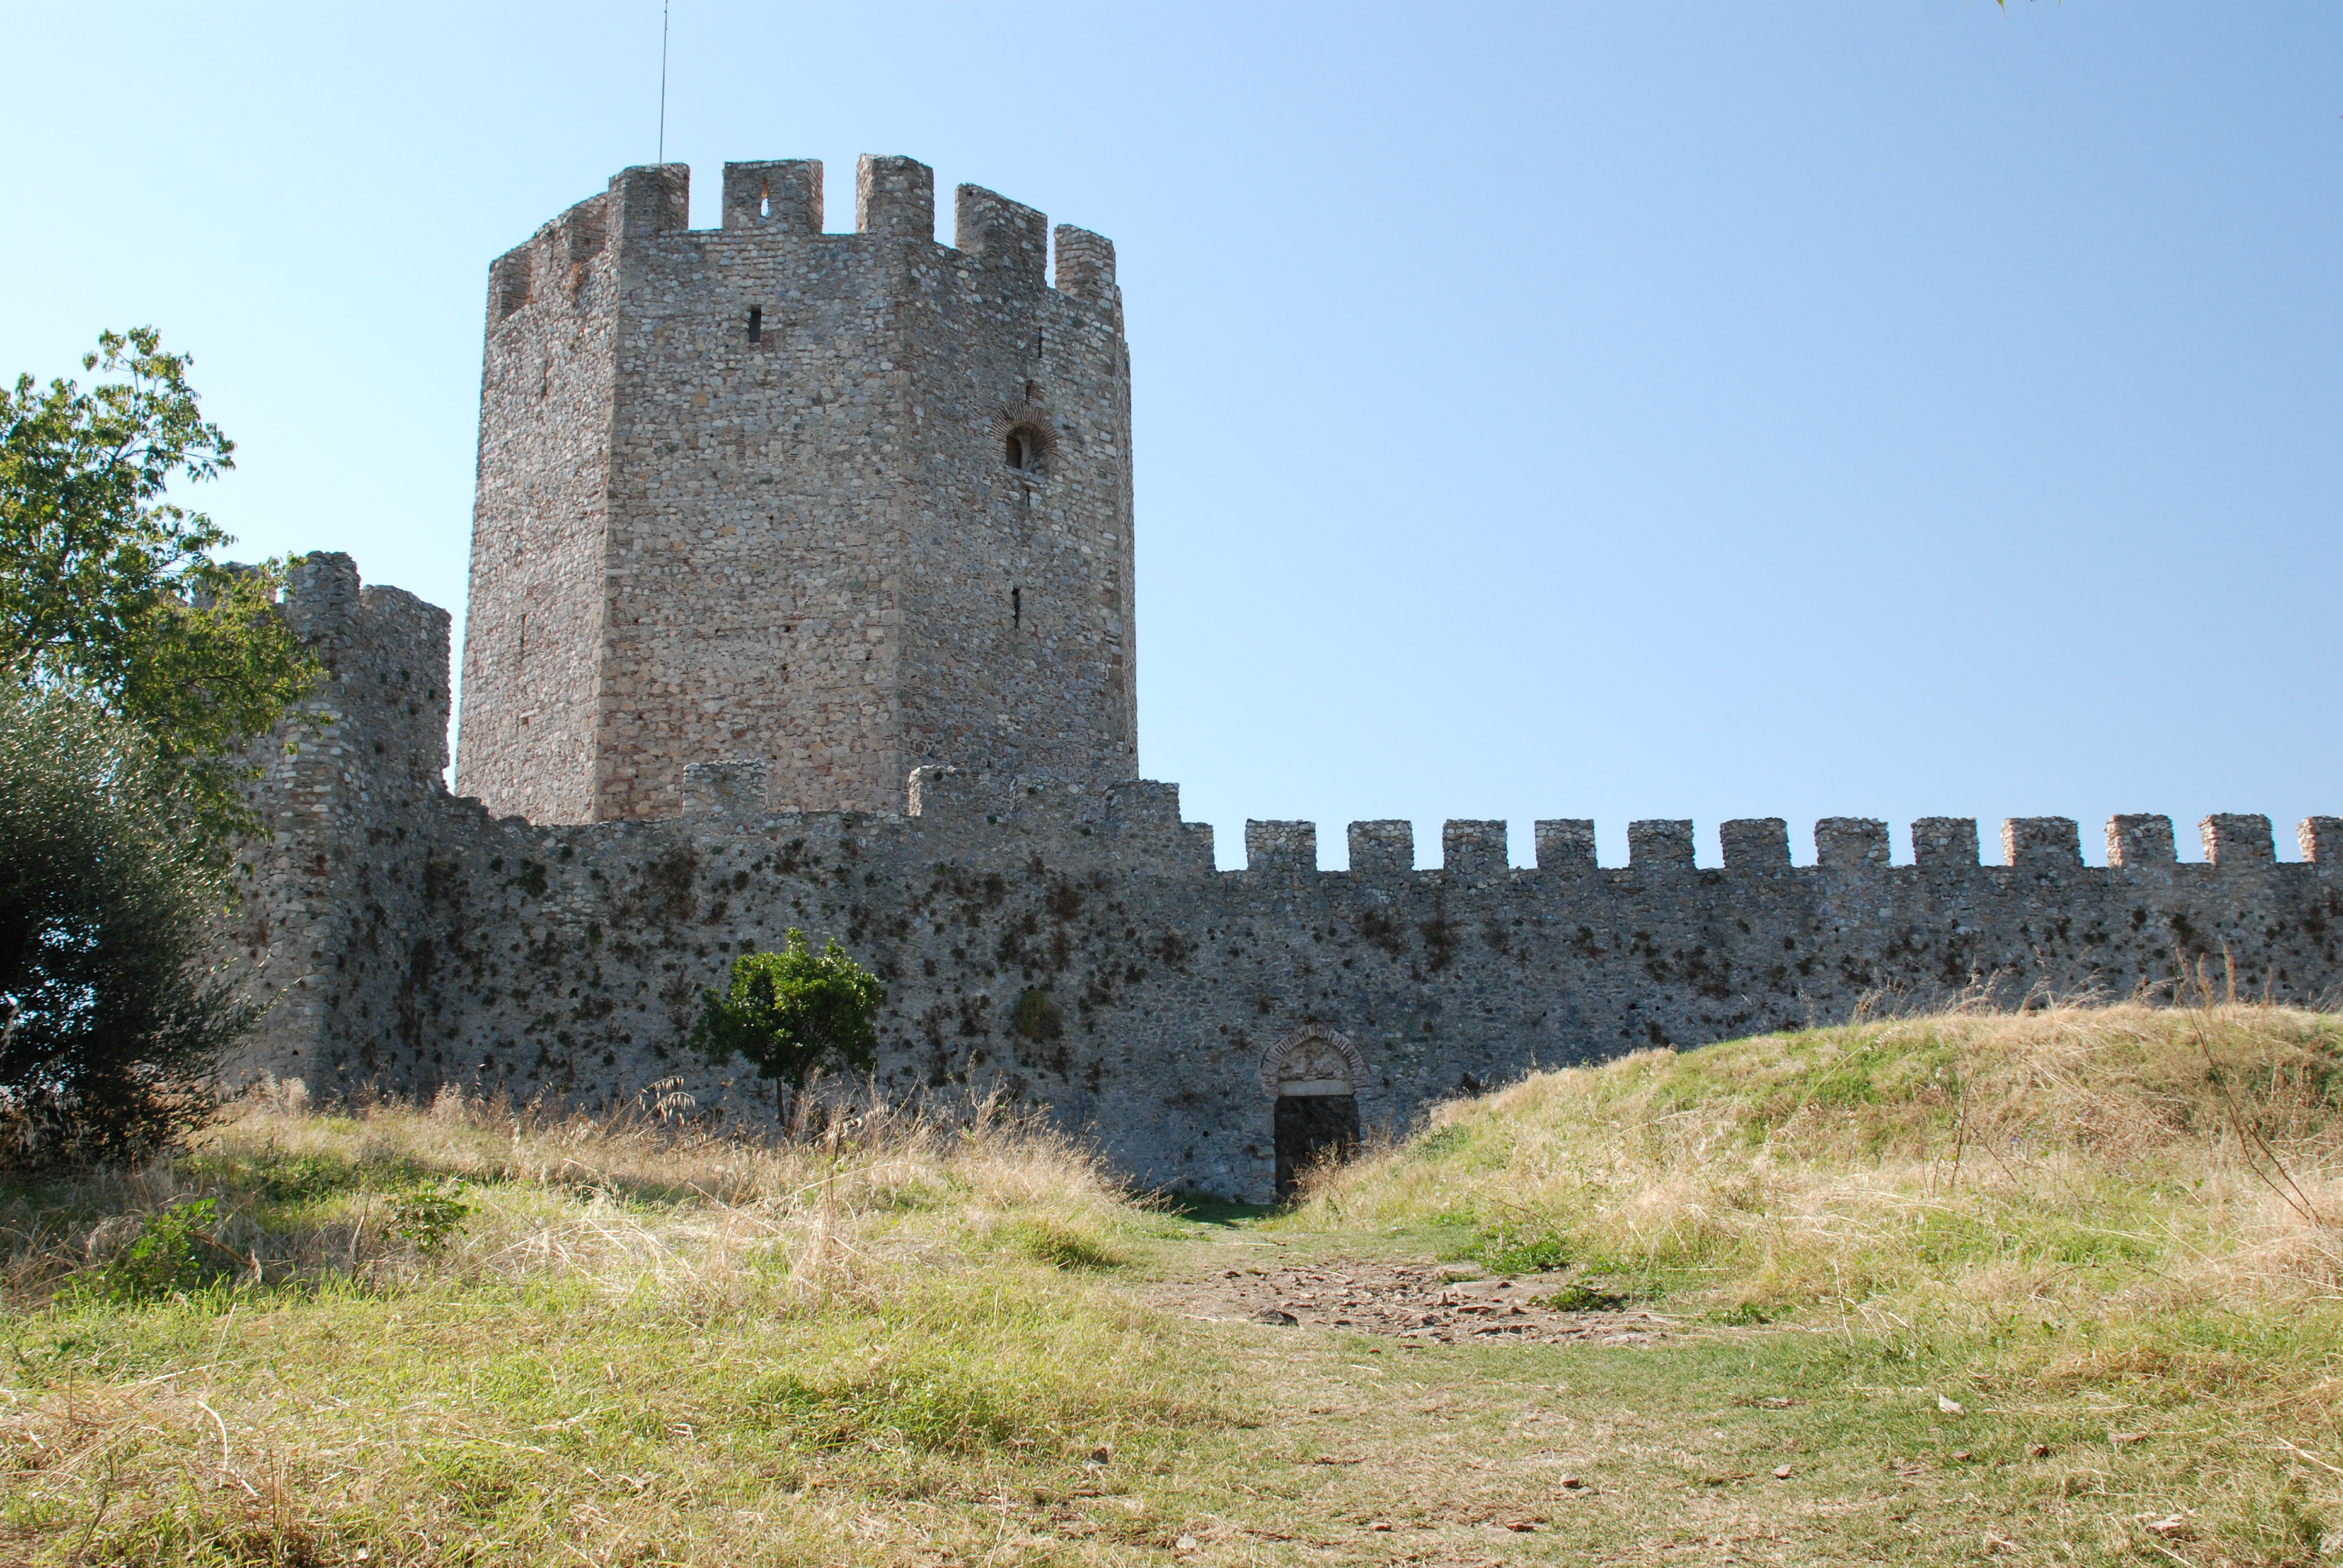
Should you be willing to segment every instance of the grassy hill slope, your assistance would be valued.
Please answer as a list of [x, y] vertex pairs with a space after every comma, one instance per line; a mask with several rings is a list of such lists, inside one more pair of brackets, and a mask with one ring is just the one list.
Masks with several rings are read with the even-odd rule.
[[[880, 1113], [793, 1145], [738, 1143], [653, 1113], [594, 1121], [462, 1101], [316, 1112], [287, 1093], [246, 1101], [195, 1151], [141, 1171], [0, 1191], [0, 1560], [49, 1563], [2308, 1563], [2343, 1553], [2342, 1021], [2325, 1014], [2227, 1004], [2187, 1010], [2116, 1007], [1876, 1020], [1545, 1074], [1439, 1112], [1413, 1138], [1316, 1178], [1304, 1202], [1281, 1214], [1170, 1205], [1121, 1191], [1077, 1146], [979, 1111], [937, 1121]], [[1502, 1345], [1213, 1320], [1157, 1303], [1169, 1282], [1296, 1277], [1333, 1301], [1375, 1261], [1425, 1260], [1650, 1316], [1653, 1342]]]

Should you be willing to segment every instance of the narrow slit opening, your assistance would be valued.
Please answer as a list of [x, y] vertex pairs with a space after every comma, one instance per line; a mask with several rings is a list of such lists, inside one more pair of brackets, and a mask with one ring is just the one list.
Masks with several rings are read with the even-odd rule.
[[761, 342], [761, 307], [752, 307], [749, 309], [747, 333], [749, 341], [752, 344]]
[[769, 180], [760, 183], [759, 218], [769, 218], [771, 215], [771, 208], [769, 197]]
[[1021, 587], [1012, 587], [1011, 595], [1012, 620], [1012, 628], [1021, 627]]

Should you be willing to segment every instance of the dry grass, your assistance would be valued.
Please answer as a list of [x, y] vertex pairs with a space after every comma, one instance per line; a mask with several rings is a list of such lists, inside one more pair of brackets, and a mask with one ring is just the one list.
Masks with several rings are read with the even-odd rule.
[[[659, 1295], [710, 1307], [756, 1297], [809, 1305], [860, 1290], [940, 1248], [980, 1246], [1002, 1224], [1051, 1223], [1081, 1231], [1129, 1218], [1134, 1211], [1086, 1151], [983, 1104], [951, 1123], [881, 1108], [833, 1121], [823, 1132], [792, 1141], [729, 1140], [658, 1114], [552, 1115], [446, 1092], [427, 1110], [385, 1102], [352, 1114], [309, 1114], [298, 1085], [253, 1094], [187, 1158], [19, 1193], [0, 1211], [5, 1291], [19, 1305], [96, 1285], [152, 1217], [207, 1200], [218, 1212], [200, 1227], [195, 1253], [205, 1280], [253, 1285], [343, 1282], [387, 1291], [422, 1283], [578, 1280], [605, 1295]], [[433, 1198], [459, 1207], [435, 1233], [427, 1211]], [[950, 1225], [903, 1224], [906, 1215], [949, 1211]]]
[[[53, 1563], [1879, 1563], [2289, 1564], [2343, 1553], [2343, 1025], [2328, 1015], [2230, 1004], [2184, 1010], [2121, 1007], [1877, 1020], [1547, 1074], [1443, 1112], [1413, 1141], [1322, 1177], [1291, 1214], [1186, 1219], [1131, 1200], [1075, 1144], [977, 1107], [950, 1121], [882, 1111], [779, 1143], [718, 1140], [652, 1112], [591, 1121], [459, 1100], [319, 1114], [285, 1092], [251, 1099], [198, 1150], [144, 1171], [0, 1194], [5, 1362], [0, 1374], [0, 1561]], [[1559, 1263], [1647, 1302], [1671, 1336], [1655, 1347], [1441, 1345], [1168, 1317], [1146, 1303], [1151, 1276], [1427, 1250], [1504, 1269]]]
[[1317, 1179], [1311, 1199], [1282, 1227], [1306, 1236], [1398, 1230], [1500, 1268], [1561, 1267], [1693, 1319], [1825, 1335], [1872, 1363], [1860, 1379], [1885, 1397], [1934, 1387], [2037, 1423], [2086, 1423], [2129, 1442], [2185, 1434], [2196, 1452], [2161, 1457], [2197, 1465], [2191, 1538], [2228, 1536], [2235, 1561], [2284, 1561], [2343, 1517], [2343, 1023], [2332, 1014], [2227, 1002], [2180, 1009], [2130, 1005], [1936, 1014], [1633, 1056], [1598, 1067], [1538, 1075], [1494, 1094], [1446, 1108], [1412, 1141]]
[[1644, 1051], [1600, 1067], [1537, 1075], [1494, 1095], [1445, 1109], [1413, 1143], [1322, 1178], [1295, 1225], [1467, 1224], [1485, 1253], [1533, 1248], [1645, 1289], [1708, 1289], [1727, 1308], [1827, 1307], [1966, 1332], [2016, 1315], [2107, 1311], [2112, 1298], [2251, 1300], [2270, 1306], [2335, 1298], [2343, 1282], [2343, 1020], [2322, 1013], [2230, 1003], [2191, 1010], [2127, 1006], [1936, 1015], [1736, 1041], [1688, 1052]]
[[[1174, 1436], [1205, 1412], [1196, 1354], [1142, 1309], [1083, 1277], [1166, 1225], [1121, 1195], [1079, 1147], [979, 1106], [956, 1124], [879, 1111], [796, 1143], [720, 1141], [654, 1117], [552, 1118], [463, 1100], [318, 1116], [283, 1093], [254, 1097], [192, 1155], [135, 1173], [17, 1193], [3, 1211], [14, 1365], [0, 1428], [0, 1553], [63, 1561], [614, 1560], [678, 1553], [705, 1560], [896, 1560], [933, 1527], [873, 1503], [1044, 1469], [1056, 1483], [1091, 1450]], [[170, 1242], [175, 1257], [138, 1256], [140, 1237]]]

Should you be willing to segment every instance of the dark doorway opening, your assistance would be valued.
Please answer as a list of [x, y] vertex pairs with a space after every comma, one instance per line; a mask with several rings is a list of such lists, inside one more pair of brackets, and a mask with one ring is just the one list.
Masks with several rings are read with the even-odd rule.
[[1301, 1173], [1315, 1163], [1342, 1161], [1355, 1152], [1362, 1136], [1357, 1099], [1353, 1095], [1287, 1095], [1274, 1101], [1275, 1167], [1275, 1194], [1281, 1201], [1292, 1197]]

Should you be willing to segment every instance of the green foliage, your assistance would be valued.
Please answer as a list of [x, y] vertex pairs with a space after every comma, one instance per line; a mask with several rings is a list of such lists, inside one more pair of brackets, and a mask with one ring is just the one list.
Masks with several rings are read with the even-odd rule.
[[1461, 1124], [1450, 1124], [1426, 1133], [1413, 1141], [1410, 1146], [1410, 1157], [1421, 1161], [1436, 1161], [1459, 1151], [1471, 1141], [1471, 1131]]
[[42, 389], [29, 374], [0, 395], [0, 660], [43, 685], [68, 685], [152, 737], [158, 766], [189, 803], [194, 826], [216, 853], [252, 820], [236, 789], [252, 771], [236, 755], [268, 730], [314, 683], [317, 668], [275, 606], [283, 563], [239, 568], [211, 558], [231, 538], [208, 518], [167, 500], [172, 484], [206, 481], [232, 466], [233, 442], [203, 417], [186, 376], [189, 357], [162, 352], [153, 327], [103, 335], [82, 366], [108, 377], [86, 389], [62, 377]]
[[1623, 1294], [1601, 1291], [1583, 1282], [1573, 1282], [1544, 1297], [1534, 1298], [1534, 1303], [1558, 1312], [1614, 1312], [1625, 1305], [1628, 1298]]
[[418, 1251], [427, 1254], [437, 1251], [451, 1239], [473, 1208], [460, 1200], [461, 1182], [451, 1182], [440, 1188], [424, 1190], [406, 1195], [392, 1210], [393, 1233], [413, 1244]]
[[1563, 1238], [1550, 1234], [1524, 1234], [1514, 1229], [1496, 1228], [1476, 1236], [1467, 1256], [1499, 1274], [1525, 1274], [1549, 1272], [1569, 1266], [1571, 1253]]
[[1063, 1021], [1062, 1010], [1045, 989], [1028, 988], [1020, 994], [1012, 1010], [1011, 1028], [1021, 1037], [1038, 1043], [1058, 1039], [1062, 1034]]
[[209, 1239], [208, 1231], [217, 1221], [217, 1204], [213, 1199], [181, 1201], [145, 1219], [136, 1240], [106, 1267], [99, 1278], [99, 1295], [126, 1304], [147, 1302], [199, 1290], [217, 1271], [217, 1245]]
[[752, 1402], [766, 1409], [806, 1447], [823, 1452], [862, 1446], [934, 1452], [996, 1452], [1029, 1424], [1030, 1413], [1014, 1395], [1021, 1391], [1002, 1389], [985, 1371], [943, 1355], [930, 1355], [866, 1372], [842, 1371], [815, 1376], [788, 1372], [766, 1378], [750, 1393]]
[[719, 1064], [738, 1056], [754, 1064], [759, 1076], [800, 1091], [814, 1070], [835, 1068], [866, 1071], [876, 1058], [877, 1037], [873, 1020], [886, 993], [875, 976], [854, 962], [832, 938], [819, 955], [809, 950], [803, 931], [790, 929], [782, 951], [739, 955], [732, 963], [727, 990], [704, 992], [703, 1010], [690, 1034], [689, 1044]]
[[528, 1471], [508, 1455], [480, 1442], [438, 1446], [418, 1455], [418, 1464], [435, 1488], [449, 1500], [459, 1515], [473, 1522], [491, 1519], [513, 1498], [528, 1490]]
[[256, 1010], [236, 999], [222, 976], [204, 972], [207, 924], [226, 900], [225, 876], [194, 831], [185, 792], [159, 775], [153, 743], [65, 689], [35, 693], [0, 680], [0, 1166], [30, 1167], [120, 1158], [165, 1146], [213, 1114], [212, 1076], [221, 1053], [249, 1028]]

